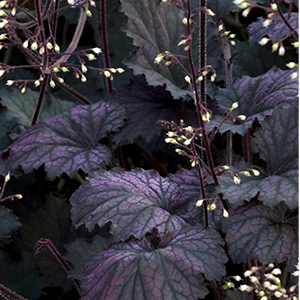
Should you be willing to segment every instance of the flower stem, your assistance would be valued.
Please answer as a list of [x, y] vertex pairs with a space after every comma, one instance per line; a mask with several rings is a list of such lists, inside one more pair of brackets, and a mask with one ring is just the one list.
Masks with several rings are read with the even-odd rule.
[[[106, 20], [106, 0], [101, 0], [101, 22], [102, 36], [104, 52], [105, 62], [105, 68], [110, 68], [109, 50], [108, 43], [107, 33]], [[108, 92], [111, 93], [112, 93], [112, 83], [110, 79], [111, 78], [107, 78]]]
[[39, 95], [38, 102], [36, 106], [33, 118], [31, 124], [31, 126], [35, 125], [37, 121], [41, 108], [43, 100], [45, 95], [46, 89], [48, 82], [49, 78], [49, 74], [45, 74], [44, 77], [44, 79], [42, 83]]

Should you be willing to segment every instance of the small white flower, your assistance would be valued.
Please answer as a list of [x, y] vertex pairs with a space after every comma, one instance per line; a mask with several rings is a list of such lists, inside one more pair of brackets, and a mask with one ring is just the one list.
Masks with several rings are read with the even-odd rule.
[[278, 9], [277, 4], [275, 3], [271, 3], [271, 7], [272, 9], [277, 11]]
[[50, 85], [53, 89], [55, 87], [55, 83], [51, 78], [50, 83]]
[[5, 71], [6, 70], [0, 70], [0, 77], [2, 77], [4, 75]]
[[39, 53], [40, 55], [44, 54], [45, 50], [46, 49], [42, 46], [39, 50]]
[[185, 77], [185, 81], [190, 84], [191, 84], [191, 79], [188, 75], [186, 76]]
[[25, 93], [26, 91], [26, 87], [25, 86], [21, 89], [21, 93]]
[[6, 85], [9, 86], [13, 85], [14, 83], [14, 81], [12, 80], [7, 80]]
[[[223, 217], [228, 218], [229, 216], [229, 215], [225, 208], [223, 208]], [[239, 280], [237, 279], [236, 278], [237, 281], [241, 280], [241, 278], [239, 276], [235, 276], [240, 278]]]
[[28, 40], [27, 40], [23, 42], [23, 46], [24, 48], [28, 48]]
[[278, 53], [281, 57], [282, 56], [285, 54], [285, 47], [284, 49], [283, 45], [281, 45], [278, 51]]
[[268, 27], [272, 22], [272, 20], [268, 19], [267, 21], [266, 19], [263, 23], [263, 27]]
[[271, 39], [265, 37], [263, 38], [259, 41], [259, 44], [263, 46], [264, 45], [266, 45], [270, 40]]
[[108, 78], [110, 78], [111, 74], [109, 71], [104, 71], [104, 75]]
[[38, 46], [38, 45], [36, 41], [32, 43], [31, 46], [31, 50], [37, 50]]
[[0, 40], [5, 40], [7, 38], [7, 34], [5, 33], [6, 34], [1, 34], [0, 36]]
[[53, 47], [53, 46], [49, 41], [46, 45], [47, 49], [51, 50]]
[[60, 48], [58, 44], [55, 44], [54, 47], [55, 52], [59, 53], [60, 52]]
[[253, 169], [251, 171], [253, 172], [254, 176], [259, 176], [260, 174], [261, 173], [257, 170]]
[[94, 53], [98, 55], [99, 54], [102, 52], [100, 48], [96, 47], [91, 49]]
[[87, 16], [90, 17], [92, 16], [92, 14], [90, 10], [89, 9], [85, 9], [87, 10], [85, 11]]
[[36, 80], [34, 83], [35, 87], [38, 87], [40, 84], [40, 80]]
[[115, 70], [119, 73], [121, 73], [125, 72], [124, 69], [120, 68], [118, 68]]
[[87, 80], [87, 79], [82, 73], [81, 76], [81, 80], [82, 82], [86, 82]]
[[231, 107], [231, 111], [232, 110], [236, 109], [239, 105], [238, 102], [234, 102]]
[[83, 73], [86, 73], [88, 71], [87, 67], [83, 64], [81, 64], [81, 69]]
[[250, 12], [251, 10], [250, 6], [249, 8], [247, 8], [242, 12], [242, 16], [246, 18]]
[[215, 13], [210, 9], [206, 9], [207, 14], [210, 16], [215, 16]]
[[94, 54], [86, 54], [87, 57], [89, 61], [97, 60], [96, 59], [96, 58]]

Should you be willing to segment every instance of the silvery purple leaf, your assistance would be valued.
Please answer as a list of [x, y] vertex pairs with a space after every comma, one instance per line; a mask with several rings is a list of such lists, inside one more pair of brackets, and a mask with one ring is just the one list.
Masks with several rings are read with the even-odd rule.
[[[291, 30], [276, 13], [272, 18], [265, 19], [260, 17], [257, 22], [253, 22], [249, 27], [249, 32], [250, 36], [249, 41], [251, 45], [260, 41], [263, 37], [267, 37], [274, 40], [280, 40], [291, 33]], [[285, 18], [294, 30], [298, 33], [298, 13], [294, 12], [289, 14], [287, 13], [283, 14]], [[270, 21], [268, 20], [272, 21], [267, 27], [263, 25], [264, 23]]]
[[[244, 115], [248, 118], [245, 121], [233, 123], [232, 121], [226, 121], [219, 130], [223, 133], [230, 129], [234, 133], [238, 133], [242, 135], [250, 128], [252, 127], [252, 124], [255, 119], [262, 120], [268, 115], [272, 115], [273, 111], [276, 106], [297, 105], [298, 97], [298, 81], [291, 79], [291, 75], [295, 70], [295, 69], [284, 71], [274, 68], [273, 68], [266, 73], [260, 76], [252, 78], [247, 76], [235, 80], [231, 87], [217, 90], [216, 98], [221, 108], [224, 112], [231, 107], [233, 103], [238, 102], [239, 106], [233, 110], [233, 116]], [[215, 126], [219, 125], [222, 118], [218, 115], [215, 120], [213, 119], [206, 125], [211, 129]]]
[[[257, 129], [254, 139], [258, 145], [261, 157], [268, 163], [268, 169], [266, 173], [261, 172], [259, 177], [253, 176], [247, 177], [239, 173], [241, 178], [239, 186], [235, 184], [231, 175], [223, 175], [219, 177], [219, 185], [217, 188], [219, 192], [223, 193], [225, 198], [234, 206], [241, 204], [245, 200], [249, 200], [254, 197], [259, 193], [258, 200], [263, 201], [266, 206], [273, 207], [280, 203], [281, 201], [285, 201], [286, 205], [292, 209], [298, 207], [298, 109], [292, 105], [284, 107], [278, 107], [274, 109], [273, 115], [265, 118], [261, 123], [261, 128]], [[229, 169], [236, 172], [245, 168], [256, 169], [255, 166], [236, 166]]]
[[111, 221], [111, 231], [114, 241], [126, 241], [131, 235], [139, 239], [156, 227], [160, 235], [182, 227], [186, 223], [182, 217], [175, 212], [176, 203], [180, 201], [180, 190], [178, 185], [167, 178], [163, 178], [155, 171], [138, 169], [128, 172], [120, 168], [116, 168], [109, 171], [98, 171], [91, 176], [88, 181], [81, 186], [72, 196], [70, 200], [73, 207], [71, 212], [73, 223], [77, 227], [84, 224], [91, 232], [97, 223], [101, 227]]
[[229, 254], [234, 263], [238, 263], [245, 262], [254, 257], [257, 257], [261, 263], [266, 264], [276, 261], [279, 262], [287, 261], [287, 270], [292, 271], [297, 263], [298, 259], [298, 253], [297, 228], [294, 228], [283, 213], [285, 211], [283, 203], [272, 209], [261, 204], [249, 203], [231, 213], [228, 219], [223, 219], [222, 229], [226, 234], [226, 240], [228, 247]]
[[227, 260], [224, 250], [220, 246], [224, 242], [214, 229], [204, 229], [199, 226], [186, 226], [177, 231], [170, 232], [156, 249], [151, 249], [151, 244], [147, 240], [137, 241], [132, 239], [124, 243], [115, 244], [93, 256], [86, 266], [86, 275], [82, 281], [83, 300], [91, 299], [106, 300], [136, 299], [143, 300], [195, 299], [204, 298], [208, 291], [203, 285], [202, 272], [207, 279], [220, 279], [225, 273], [224, 265]]
[[6, 166], [7, 169], [16, 169], [21, 165], [26, 174], [44, 164], [49, 178], [53, 179], [64, 172], [72, 178], [80, 169], [87, 173], [100, 168], [111, 159], [111, 155], [110, 150], [98, 141], [103, 138], [111, 131], [117, 131], [122, 126], [125, 116], [124, 109], [120, 106], [100, 102], [89, 106], [85, 105], [79, 105], [60, 115], [48, 119], [35, 125], [19, 136], [14, 140], [13, 144], [9, 146], [9, 154]]

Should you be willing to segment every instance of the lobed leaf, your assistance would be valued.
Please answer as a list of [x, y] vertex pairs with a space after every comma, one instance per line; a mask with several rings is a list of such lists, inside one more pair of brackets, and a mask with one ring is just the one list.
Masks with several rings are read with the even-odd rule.
[[154, 171], [147, 171], [140, 169], [127, 172], [120, 168], [116, 168], [109, 171], [98, 171], [90, 177], [89, 181], [82, 185], [72, 196], [70, 200], [73, 207], [71, 212], [73, 223], [77, 228], [84, 223], [90, 232], [97, 223], [101, 227], [111, 221], [111, 231], [114, 241], [124, 241], [131, 236], [141, 239], [148, 232], [152, 231], [153, 227], [157, 229], [159, 234], [165, 234], [171, 230], [175, 230], [182, 227], [185, 222], [179, 215], [174, 214], [177, 204], [180, 200], [180, 190], [177, 184], [166, 178], [162, 178]]
[[[174, 99], [186, 98], [187, 95], [193, 97], [184, 78], [186, 74], [179, 65], [166, 66], [163, 60], [160, 64], [155, 64], [154, 61], [158, 54], [167, 51], [171, 53], [180, 55], [185, 57], [184, 45], [178, 46], [182, 39], [181, 36], [187, 36], [186, 27], [182, 22], [184, 17], [183, 12], [174, 5], [151, 0], [142, 1], [138, 2], [130, 0], [122, 0], [121, 9], [129, 19], [124, 26], [124, 30], [129, 37], [133, 38], [133, 44], [138, 47], [124, 62], [128, 67], [133, 69], [134, 75], [144, 74], [149, 85], [158, 86], [164, 86], [172, 95]], [[222, 56], [221, 50], [215, 36], [217, 32], [217, 28], [208, 22], [208, 47], [207, 52], [208, 54], [207, 63], [211, 65], [217, 70], [220, 65], [220, 59]], [[199, 52], [198, 38], [195, 38], [192, 45], [194, 55], [193, 57], [195, 65], [198, 66]], [[183, 58], [181, 62], [188, 71], [189, 67], [187, 60]], [[196, 24], [198, 20], [196, 13], [194, 17]], [[197, 37], [198, 33], [194, 34]]]
[[[292, 209], [298, 206], [298, 110], [292, 105], [284, 107], [276, 107], [272, 116], [267, 116], [261, 123], [261, 128], [256, 129], [255, 140], [260, 151], [261, 158], [265, 160], [268, 164], [268, 172], [258, 177], [253, 176], [249, 177], [242, 176], [240, 185], [234, 184], [232, 176], [224, 175], [220, 176], [218, 191], [223, 193], [230, 203], [235, 206], [240, 204], [244, 199], [249, 200], [254, 197], [259, 193], [258, 199], [264, 202], [265, 206], [273, 207], [283, 201]], [[231, 171], [239, 171], [239, 167], [234, 167]]]
[[69, 262], [71, 262], [72, 268], [70, 272], [69, 276], [76, 279], [81, 280], [84, 275], [84, 266], [97, 251], [103, 250], [109, 246], [109, 244], [107, 240], [100, 236], [95, 236], [92, 241], [87, 241], [86, 239], [80, 238], [77, 239], [73, 242], [64, 246], [68, 253], [63, 257]]
[[53, 179], [64, 172], [72, 178], [80, 169], [87, 173], [97, 169], [109, 162], [111, 155], [110, 151], [106, 146], [99, 143], [99, 140], [105, 137], [108, 132], [117, 130], [123, 123], [125, 117], [123, 107], [100, 102], [89, 106], [79, 105], [66, 112], [61, 115], [54, 117], [48, 119], [35, 125], [22, 134], [17, 137], [9, 148], [9, 156], [7, 162], [7, 169], [16, 169], [20, 164], [26, 174], [44, 164], [49, 178]]
[[272, 116], [267, 116], [261, 123], [261, 127], [256, 130], [254, 139], [258, 146], [260, 155], [261, 158], [268, 162], [268, 170], [272, 175], [283, 174], [291, 170], [298, 170], [298, 109], [292, 105], [283, 107], [276, 107], [273, 112]]
[[280, 262], [287, 261], [287, 270], [292, 271], [298, 260], [298, 248], [297, 235], [293, 227], [287, 222], [283, 213], [282, 205], [278, 205], [274, 210], [261, 204], [255, 204], [251, 203], [243, 206], [231, 213], [229, 218], [223, 220], [222, 228], [226, 235], [225, 239], [227, 243], [229, 254], [234, 263], [238, 263], [245, 262], [253, 257], [257, 257], [261, 263], [266, 264], [276, 261]]
[[[266, 73], [260, 76], [253, 78], [246, 76], [240, 79], [235, 80], [231, 87], [224, 89], [220, 89], [217, 91], [216, 98], [221, 108], [225, 111], [232, 106], [233, 103], [237, 102], [239, 103], [239, 107], [233, 110], [233, 116], [244, 115], [248, 118], [241, 123], [235, 124], [231, 121], [226, 121], [220, 129], [221, 134], [229, 129], [234, 133], [244, 134], [248, 129], [252, 127], [252, 123], [256, 119], [260, 121], [264, 119], [267, 115], [272, 115], [273, 111], [276, 106], [297, 105], [298, 84], [297, 80], [291, 79], [291, 75], [295, 70], [295, 69], [284, 71], [275, 68], [273, 68]], [[219, 126], [221, 117], [217, 116], [215, 120], [213, 119], [207, 125], [210, 130], [215, 126]]]
[[[257, 22], [253, 22], [253, 23], [249, 25], [249, 32], [250, 36], [249, 39], [249, 43], [252, 45], [259, 42], [263, 37], [267, 37], [273, 40], [280, 40], [289, 35], [292, 35], [291, 29], [283, 22], [279, 16], [275, 14], [270, 20], [272, 20], [272, 22], [268, 27], [264, 27], [263, 24], [266, 20], [266, 19], [260, 17]], [[289, 13], [283, 14], [285, 18], [292, 27], [298, 32], [298, 13], [291, 12], [293, 13], [287, 14]]]
[[144, 76], [136, 76], [131, 79], [131, 83], [121, 85], [119, 89], [108, 97], [110, 101], [126, 106], [129, 116], [125, 125], [120, 131], [114, 135], [114, 141], [118, 144], [127, 141], [132, 144], [136, 138], [137, 139], [141, 137], [148, 142], [152, 140], [163, 132], [164, 128], [156, 123], [159, 120], [165, 120], [179, 122], [181, 118], [188, 124], [198, 126], [198, 121], [196, 118], [194, 105], [191, 100], [188, 102], [174, 101], [170, 93], [160, 86], [154, 88], [147, 84]]
[[186, 226], [175, 232], [170, 232], [162, 241], [157, 249], [151, 249], [150, 243], [145, 240], [137, 241], [132, 239], [124, 243], [119, 243], [114, 245], [103, 251], [97, 253], [89, 262], [86, 266], [86, 275], [82, 281], [83, 299], [108, 299], [112, 300], [123, 299], [155, 299], [159, 300], [168, 299], [195, 299], [204, 298], [208, 291], [203, 285], [203, 277], [198, 273], [202, 273], [209, 278], [220, 278], [225, 272], [224, 264], [227, 260], [224, 250], [220, 246], [223, 242], [218, 233], [212, 229], [206, 230], [198, 226], [194, 227]]

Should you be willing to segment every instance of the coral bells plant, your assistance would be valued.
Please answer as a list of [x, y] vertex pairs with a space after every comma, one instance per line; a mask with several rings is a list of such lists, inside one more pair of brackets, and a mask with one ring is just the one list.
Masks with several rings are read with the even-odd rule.
[[115, 300], [224, 299], [297, 300], [298, 294], [298, 223], [298, 5], [297, 1], [199, 0], [132, 1], [128, 0], [96, 1], [0, 1], [0, 98], [0, 172], [3, 183], [0, 195], [0, 299], [103, 299]]

